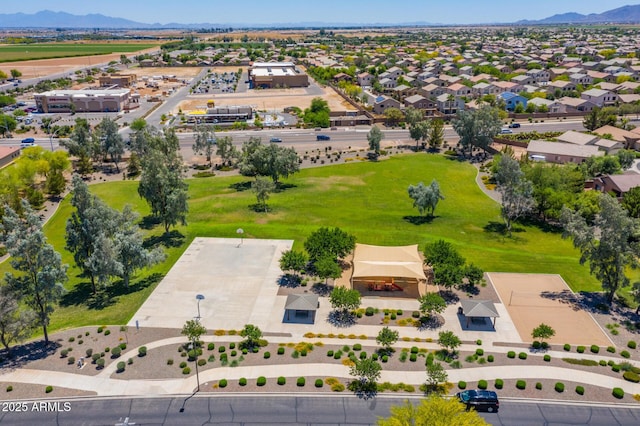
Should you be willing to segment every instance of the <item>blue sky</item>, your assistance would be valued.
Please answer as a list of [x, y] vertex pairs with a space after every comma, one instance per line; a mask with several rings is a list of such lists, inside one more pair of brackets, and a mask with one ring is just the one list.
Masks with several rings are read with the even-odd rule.
[[171, 22], [186, 23], [240, 23], [263, 24], [298, 22], [322, 22], [395, 23], [422, 21], [433, 23], [460, 24], [503, 22], [513, 22], [523, 19], [541, 19], [558, 13], [575, 12], [585, 14], [602, 12], [629, 4], [633, 4], [633, 0], [539, 0], [533, 2], [514, 0], [365, 0], [177, 0], [109, 0], [105, 1], [85, 0], [30, 0], [26, 2], [3, 0], [0, 13], [33, 13], [45, 9], [82, 15], [96, 13], [147, 23], [167, 23]]

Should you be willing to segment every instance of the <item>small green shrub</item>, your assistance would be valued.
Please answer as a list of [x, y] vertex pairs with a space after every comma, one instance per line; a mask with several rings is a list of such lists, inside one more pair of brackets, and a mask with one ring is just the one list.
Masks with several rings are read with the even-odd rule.
[[277, 384], [280, 385], [285, 385], [286, 383], [286, 378], [281, 376], [277, 378]]
[[105, 337], [106, 336], [110, 335], [110, 330], [106, 329], [104, 332]]
[[226, 387], [228, 383], [226, 379], [221, 379], [218, 383], [218, 385], [220, 388], [224, 388]]
[[461, 389], [466, 389], [467, 383], [464, 381], [459, 381], [458, 384], [458, 388]]
[[621, 369], [619, 365], [615, 365], [615, 363], [612, 367], [612, 371], [617, 373], [620, 372]]
[[536, 382], [535, 387], [538, 390], [542, 390], [542, 383], [540, 382]]
[[417, 319], [421, 317], [419, 316], [421, 316], [419, 311], [413, 311], [412, 314], [412, 318], [416, 318]]
[[504, 381], [501, 379], [496, 379], [494, 385], [496, 389], [502, 389], [504, 385]]
[[357, 343], [353, 345], [353, 350], [356, 351], [360, 351], [362, 349], [362, 345], [358, 343]]
[[285, 348], [283, 347], [279, 347], [277, 351], [278, 356], [279, 355], [283, 355], [285, 352]]
[[409, 358], [411, 362], [416, 362], [417, 360], [417, 354], [412, 353]]
[[246, 386], [247, 382], [247, 379], [243, 377], [239, 379], [239, 385], [242, 386]]
[[70, 343], [75, 341], [75, 336], [74, 338], [73, 336], [69, 338], [68, 341], [69, 343], [70, 341]]
[[173, 359], [168, 359], [167, 361], [167, 365], [173, 365], [174, 361]]
[[256, 381], [257, 386], [262, 386], [266, 385], [266, 378], [263, 376], [261, 376], [257, 378], [257, 383]]
[[13, 387], [12, 385], [8, 385], [6, 389], [6, 392], [11, 392], [13, 391]]
[[190, 367], [184, 367], [182, 370], [182, 374], [185, 375], [186, 375], [190, 374], [191, 370], [190, 371]]
[[235, 349], [236, 347], [236, 346], [235, 342], [231, 342], [229, 345], [230, 350], [231, 349]]
[[607, 366], [607, 361], [605, 360], [600, 360], [599, 363], [600, 366]]
[[100, 326], [102, 327], [98, 327], [97, 332], [98, 333], [102, 333], [104, 329], [104, 327]]
[[507, 357], [512, 359], [515, 358], [516, 354], [514, 351], [510, 351], [507, 353]]
[[127, 344], [123, 342], [124, 343], [120, 343], [119, 346], [121, 350], [125, 350], [127, 346]]
[[569, 351], [571, 350], [571, 346], [568, 344], [564, 344], [563, 348], [565, 351]]
[[208, 342], [207, 349], [210, 351], [215, 349], [215, 344], [212, 342], [210, 342], [209, 344]]
[[524, 360], [528, 359], [527, 358], [527, 353], [523, 352], [520, 352], [518, 355], [519, 359]]
[[516, 388], [522, 390], [524, 390], [526, 387], [526, 381], [522, 380], [517, 380], [516, 383]]
[[46, 386], [45, 391], [45, 393], [51, 393], [53, 391], [53, 387], [49, 385], [50, 386]]
[[322, 388], [324, 383], [322, 379], [316, 379], [315, 382], [315, 387], [317, 388]]
[[613, 396], [618, 399], [622, 399], [624, 396], [624, 390], [620, 388], [616, 387], [617, 388], [613, 388], [612, 393]]
[[551, 356], [547, 354], [546, 353], [543, 357], [544, 361], [549, 362], [551, 361]]
[[304, 377], [299, 377], [296, 382], [296, 384], [298, 387], [302, 387], [305, 386], [306, 380]]
[[555, 391], [560, 393], [564, 392], [565, 386], [562, 382], [557, 382], [554, 387]]
[[226, 347], [224, 346], [219, 346], [218, 350], [220, 354], [221, 353], [224, 353], [226, 351]]
[[363, 360], [367, 358], [367, 356], [368, 356], [366, 351], [362, 351], [361, 353], [360, 351], [360, 356], [359, 356], [361, 360]]
[[599, 347], [598, 345], [591, 345], [590, 350], [591, 352], [596, 354], [599, 353], [600, 348]]
[[133, 364], [133, 360], [132, 358], [128, 358], [127, 363], [128, 365], [132, 365]]
[[492, 355], [488, 355], [487, 357], [487, 361], [491, 363], [494, 362], [494, 356]]
[[483, 390], [487, 389], [488, 385], [487, 381], [485, 380], [479, 380], [478, 383], [478, 388]]
[[620, 352], [620, 355], [625, 358], [630, 358], [630, 353], [628, 351], [624, 350]]
[[138, 355], [139, 357], [143, 357], [146, 356], [147, 352], [147, 348], [146, 346], [142, 346], [138, 348]]
[[623, 375], [623, 378], [628, 381], [635, 383], [636, 383], [640, 382], [640, 375], [637, 374], [632, 371], [625, 371]]
[[231, 357], [233, 357], [237, 356], [237, 351], [233, 350], [232, 350], [230, 354]]
[[63, 358], [67, 357], [68, 353], [68, 350], [66, 349], [62, 349], [60, 353], [62, 359]]
[[183, 368], [187, 366], [187, 362], [184, 361], [180, 363], [179, 366], [181, 368]]
[[104, 358], [100, 358], [96, 360], [97, 367], [101, 369], [102, 368], [103, 368], [105, 364], [105, 360]]
[[206, 365], [207, 361], [203, 358], [200, 358], [197, 363], [199, 365], [197, 366], [202, 366]]
[[637, 345], [638, 344], [634, 341], [628, 341], [627, 346], [628, 348], [632, 349], [636, 349]]
[[475, 352], [477, 356], [483, 356], [484, 352], [483, 349], [479, 348], [475, 350]]
[[616, 351], [615, 347], [611, 346], [608, 346], [606, 350], [607, 352], [611, 353], [615, 353]]
[[264, 359], [269, 359], [270, 357], [270, 352], [266, 351], [263, 355]]
[[71, 365], [75, 363], [75, 357], [69, 357], [68, 360], [68, 364]]
[[373, 316], [375, 311], [373, 307], [367, 307], [365, 310], [365, 315], [368, 316]]
[[377, 353], [374, 352], [372, 355], [372, 359], [375, 361], [377, 361], [379, 357]]
[[334, 356], [334, 352], [333, 350], [329, 350], [328, 352], [327, 350], [327, 355], [328, 357], [332, 357]]
[[584, 353], [585, 350], [585, 346], [577, 346], [577, 349], [576, 349], [578, 353]]
[[342, 352], [340, 351], [336, 351], [333, 356], [336, 360], [340, 359], [342, 356]]
[[86, 357], [89, 358], [91, 357], [93, 353], [93, 349], [92, 348], [88, 348], [87, 350], [86, 348], [85, 354], [86, 352]]
[[386, 355], [382, 356], [382, 361], [383, 363], [387, 363], [388, 361], [388, 357], [389, 356]]
[[111, 351], [112, 358], [116, 358], [120, 356], [121, 355], [121, 351], [120, 347], [116, 346]]
[[478, 346], [482, 345], [482, 340], [478, 339], [477, 341], [476, 339], [476, 343]]
[[117, 363], [117, 372], [123, 372], [125, 369], [126, 365], [124, 361], [121, 361]]
[[576, 386], [575, 390], [577, 394], [582, 395], [584, 395], [584, 387], [582, 386]]

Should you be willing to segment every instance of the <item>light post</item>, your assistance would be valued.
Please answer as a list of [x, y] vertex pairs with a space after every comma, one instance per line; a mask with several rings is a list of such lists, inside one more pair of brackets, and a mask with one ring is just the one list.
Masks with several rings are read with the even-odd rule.
[[201, 317], [200, 312], [200, 301], [205, 299], [204, 295], [200, 294], [197, 294], [196, 296], [198, 313], [197, 320], [199, 321]]
[[54, 132], [51, 132], [51, 128], [53, 120], [52, 118], [52, 120], [47, 127], [47, 132], [49, 136], [50, 143], [50, 147], [52, 152], [54, 151], [52, 139], [53, 139], [53, 136], [57, 135], [58, 132], [62, 130], [62, 127], [58, 127]]
[[240, 247], [243, 243], [243, 238], [244, 230], [242, 228], [238, 228], [236, 232], [240, 237], [240, 242], [237, 247]]

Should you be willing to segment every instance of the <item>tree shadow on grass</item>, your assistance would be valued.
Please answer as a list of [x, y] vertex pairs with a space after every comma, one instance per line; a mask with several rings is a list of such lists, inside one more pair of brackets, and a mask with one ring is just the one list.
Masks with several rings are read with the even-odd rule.
[[509, 237], [506, 226], [504, 223], [494, 221], [490, 221], [488, 224], [483, 227], [484, 231], [489, 234], [492, 234], [497, 237], [504, 241], [508, 239], [509, 240], [522, 243], [526, 242], [525, 238], [513, 234], [519, 233], [525, 233], [526, 229], [513, 223], [511, 230], [512, 234]]
[[332, 290], [333, 290], [333, 286], [330, 286], [324, 283], [316, 283], [314, 284], [313, 284], [311, 289], [313, 293], [314, 293], [320, 296], [327, 297], [330, 295]]
[[237, 191], [238, 192], [243, 192], [251, 189], [252, 183], [251, 181], [244, 181], [242, 182], [237, 182], [230, 185], [229, 184], [229, 188]]
[[258, 203], [254, 203], [256, 204], [251, 204], [247, 207], [251, 210], [256, 213], [268, 213], [272, 211], [272, 209], [267, 205], [262, 204]]
[[411, 224], [416, 225], [421, 225], [425, 224], [430, 223], [436, 218], [439, 216], [403, 216], [403, 220]]
[[289, 189], [295, 188], [298, 186], [297, 185], [289, 183], [283, 183], [281, 182], [277, 184], [275, 188], [274, 193], [280, 193], [285, 191]]
[[11, 352], [7, 353], [6, 349], [0, 350], [0, 370], [13, 369], [22, 367], [29, 362], [46, 358], [54, 354], [56, 350], [62, 346], [58, 341], [51, 341], [46, 345], [43, 339], [16, 346], [11, 348]]
[[140, 228], [147, 230], [153, 229], [153, 228], [161, 223], [161, 222], [160, 218], [152, 215], [148, 215], [148, 216], [143, 217], [139, 224]]
[[181, 246], [184, 242], [185, 237], [182, 233], [177, 230], [173, 230], [168, 232], [161, 235], [155, 236], [151, 236], [144, 241], [143, 246], [147, 249], [155, 248], [156, 246], [160, 245], [164, 246], [168, 248], [177, 247]]
[[292, 288], [296, 288], [300, 286], [301, 284], [301, 280], [300, 276], [292, 274], [287, 273], [279, 277], [278, 282], [277, 282], [280, 287]]
[[538, 218], [534, 217], [527, 217], [519, 220], [520, 223], [526, 226], [535, 227], [546, 233], [561, 234], [563, 231], [562, 225], [558, 224], [549, 223]]

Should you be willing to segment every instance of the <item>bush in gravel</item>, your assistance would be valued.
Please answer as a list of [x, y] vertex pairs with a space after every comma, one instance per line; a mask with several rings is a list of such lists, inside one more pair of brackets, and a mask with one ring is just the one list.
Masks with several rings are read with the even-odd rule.
[[565, 351], [569, 351], [571, 350], [571, 346], [568, 344], [564, 344], [563, 348]]
[[53, 391], [53, 387], [49, 385], [50, 386], [46, 386], [45, 391], [45, 393], [51, 393]]
[[412, 346], [410, 350], [411, 353], [413, 354], [417, 354], [419, 352], [419, 348], [415, 346]]
[[483, 356], [484, 352], [483, 349], [479, 348], [475, 350], [475, 352], [477, 356]]
[[544, 361], [549, 362], [551, 361], [551, 356], [547, 354], [546, 353], [543, 357]]
[[536, 382], [535, 387], [538, 390], [542, 390], [542, 383], [540, 382]]
[[304, 377], [299, 377], [296, 383], [298, 387], [302, 387], [305, 386], [306, 380]]
[[[334, 356], [334, 352], [333, 350], [329, 350], [328, 352], [327, 350], [327, 355], [328, 357], [332, 357]], [[279, 348], [282, 349], [284, 348]]]
[[125, 362], [123, 361], [121, 361], [117, 363], [117, 372], [120, 373], [124, 371], [126, 366]]
[[532, 344], [533, 349], [540, 349], [541, 345], [541, 342], [539, 341], [534, 341]]
[[527, 358], [527, 353], [523, 352], [520, 352], [518, 356], [520, 360], [526, 360]]
[[476, 339], [476, 343], [478, 346], [482, 345], [482, 340], [478, 339], [477, 341]]
[[480, 364], [485, 364], [487, 362], [485, 358], [484, 357], [480, 357], [477, 359], [477, 363]]
[[630, 353], [628, 351], [624, 350], [620, 352], [620, 355], [625, 358], [630, 358]]
[[421, 315], [419, 311], [413, 311], [412, 313], [412, 317], [418, 319], [416, 318], [420, 318]]
[[226, 350], [225, 346], [219, 346], [218, 350], [220, 354], [221, 353], [222, 353], [226, 351]]
[[516, 388], [522, 390], [524, 390], [526, 387], [526, 381], [522, 380], [517, 380], [516, 383]]
[[607, 361], [605, 360], [600, 360], [599, 363], [600, 366], [607, 366]]
[[615, 347], [611, 346], [608, 346], [606, 350], [607, 352], [611, 353], [615, 353], [616, 351]]
[[127, 363], [128, 365], [132, 365], [133, 364], [133, 360], [132, 358], [128, 358]]
[[256, 381], [257, 386], [264, 386], [266, 383], [266, 378], [263, 376], [261, 376], [257, 378], [257, 383]]
[[243, 377], [239, 379], [239, 385], [242, 386], [246, 386], [247, 382], [247, 379]]
[[68, 360], [68, 364], [70, 365], [75, 363], [75, 357], [69, 357]]
[[486, 380], [479, 380], [478, 383], [478, 388], [482, 390], [488, 389], [487, 388], [488, 384]]
[[596, 354], [599, 353], [600, 348], [599, 347], [598, 345], [591, 345], [590, 350], [591, 352]]
[[487, 361], [491, 363], [494, 362], [494, 356], [492, 355], [488, 355], [487, 357]]
[[75, 341], [75, 337], [71, 337], [68, 339], [68, 343], [69, 341], [70, 343]]
[[179, 365], [180, 368], [183, 368], [187, 366], [187, 363], [183, 361], [183, 363], [182, 361]]
[[628, 348], [632, 349], [636, 349], [637, 345], [638, 344], [634, 341], [628, 341], [627, 346]]
[[367, 352], [363, 351], [362, 353], [361, 351], [359, 358], [360, 356], [361, 361], [362, 360], [367, 358]]
[[6, 392], [10, 392], [13, 391], [13, 387], [10, 385], [8, 385], [6, 389]]
[[512, 359], [515, 358], [516, 354], [514, 351], [510, 351], [507, 353], [507, 357]]
[[98, 333], [102, 333], [104, 329], [104, 327], [100, 326], [102, 327], [98, 327], [97, 332]]
[[362, 350], [362, 345], [359, 343], [357, 343], [353, 345], [353, 349], [354, 351], [358, 351]]
[[341, 358], [342, 356], [342, 352], [340, 351], [336, 351], [333, 356], [333, 358], [337, 360]]
[[182, 371], [182, 374], [186, 375], [190, 374], [191, 370], [190, 371], [190, 367], [184, 367]]
[[621, 369], [619, 365], [615, 365], [615, 363], [612, 367], [612, 371], [618, 373], [616, 372], [620, 372]]
[[127, 346], [127, 344], [123, 342], [124, 343], [120, 343], [119, 346], [121, 350], [125, 350]]
[[502, 389], [504, 385], [504, 381], [501, 379], [496, 379], [495, 382], [495, 388], [498, 389]]
[[416, 362], [417, 360], [417, 354], [412, 353], [409, 358], [411, 362]]
[[105, 366], [105, 359], [101, 357], [102, 358], [97, 359], [96, 361], [97, 367], [101, 369], [102, 368]]
[[110, 347], [105, 347], [104, 352], [108, 352], [106, 353], [110, 352]]
[[372, 307], [367, 307], [365, 310], [365, 315], [368, 316], [373, 316], [374, 314], [374, 308]]
[[286, 378], [281, 376], [277, 378], [277, 384], [280, 385], [285, 385], [286, 383]]
[[613, 367], [611, 366], [615, 365], [615, 361], [611, 360], [610, 359], [607, 363], [607, 365]]
[[324, 384], [322, 379], [316, 379], [315, 382], [315, 386], [316, 388], [320, 388], [323, 387], [323, 383]]
[[582, 386], [576, 386], [576, 390], [575, 388], [576, 393], [580, 395], [584, 395], [584, 387]]
[[121, 350], [119, 346], [115, 347], [111, 350], [111, 354], [112, 358], [116, 358], [120, 356], [121, 352]]
[[382, 361], [383, 363], [387, 363], [388, 361], [388, 357], [389, 356], [386, 355], [382, 356]]
[[564, 392], [565, 386], [562, 382], [557, 382], [554, 387], [555, 391], [560, 393]]
[[146, 346], [142, 346], [138, 348], [138, 355], [139, 357], [143, 357], [146, 356], [147, 352], [147, 348]]
[[236, 348], [236, 344], [233, 342], [232, 341], [229, 345], [230, 350], [231, 349], [235, 349]]
[[202, 366], [206, 365], [207, 361], [203, 358], [200, 358], [197, 363], [199, 365], [197, 366]]
[[613, 388], [612, 393], [613, 396], [618, 399], [622, 399], [624, 396], [624, 390], [620, 388], [616, 387], [617, 388]]
[[215, 344], [212, 342], [210, 342], [209, 344], [208, 342], [207, 349], [210, 351], [215, 349]]
[[221, 388], [225, 388], [227, 385], [227, 381], [226, 379], [222, 379], [218, 382], [218, 386]]
[[585, 346], [577, 346], [577, 349], [576, 349], [578, 353], [584, 353], [585, 350]]
[[[285, 348], [283, 347], [279, 347], [277, 351], [278, 356], [279, 355], [283, 355], [285, 352]], [[328, 353], [327, 355], [329, 356]], [[330, 352], [332, 352], [331, 350]]]
[[377, 361], [379, 357], [377, 353], [374, 352], [372, 355], [372, 359], [375, 361]]
[[85, 351], [87, 358], [92, 357], [93, 351], [93, 349], [91, 348], [89, 348]]
[[174, 361], [173, 359], [168, 359], [167, 361], [167, 365], [173, 365]]
[[467, 385], [465, 381], [459, 381], [458, 384], [458, 388], [461, 389], [466, 389], [466, 387]]
[[640, 382], [640, 375], [637, 374], [632, 371], [625, 371], [623, 375], [623, 378], [628, 381], [635, 383], [636, 383]]
[[267, 351], [266, 353], [265, 351], [263, 355], [264, 359], [269, 359], [270, 357], [270, 352]]
[[68, 353], [68, 350], [66, 349], [62, 349], [60, 353], [62, 359], [63, 358], [67, 357]]
[[110, 335], [110, 329], [109, 331], [108, 329], [104, 331], [104, 335], [106, 336]]

